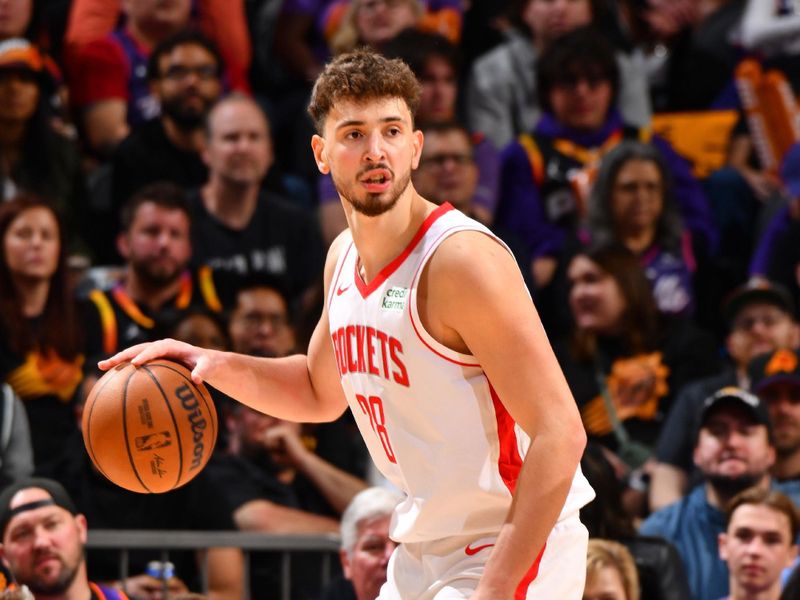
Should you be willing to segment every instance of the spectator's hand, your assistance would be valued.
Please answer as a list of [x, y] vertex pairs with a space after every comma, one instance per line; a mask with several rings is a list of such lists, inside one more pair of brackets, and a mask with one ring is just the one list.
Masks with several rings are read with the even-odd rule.
[[304, 444], [299, 432], [299, 428], [296, 423], [282, 422], [271, 427], [264, 433], [264, 445], [269, 452], [273, 461], [282, 466], [300, 467], [303, 459], [310, 451]]
[[171, 577], [166, 582], [167, 593], [165, 596], [164, 585], [164, 580], [144, 574], [126, 578], [124, 587], [127, 594], [132, 597], [140, 598], [143, 600], [166, 600], [177, 594], [184, 594], [188, 592], [188, 588], [182, 580], [177, 577]]

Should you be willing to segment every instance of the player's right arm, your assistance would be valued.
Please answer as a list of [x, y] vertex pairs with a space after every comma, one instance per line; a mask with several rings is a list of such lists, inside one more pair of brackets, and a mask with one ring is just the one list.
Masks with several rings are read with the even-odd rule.
[[[327, 306], [324, 306], [322, 315], [312, 335], [307, 354], [271, 359], [205, 349], [170, 339], [130, 347], [99, 363], [100, 369], [107, 370], [127, 360], [137, 366], [154, 359], [164, 357], [183, 363], [191, 370], [193, 381], [207, 383], [233, 398], [255, 409], [283, 419], [299, 422], [317, 422], [334, 420], [344, 412], [347, 404], [341, 385], [334, 350], [330, 339]], [[325, 299], [332, 279], [342, 242], [341, 235], [331, 245], [325, 265]]]

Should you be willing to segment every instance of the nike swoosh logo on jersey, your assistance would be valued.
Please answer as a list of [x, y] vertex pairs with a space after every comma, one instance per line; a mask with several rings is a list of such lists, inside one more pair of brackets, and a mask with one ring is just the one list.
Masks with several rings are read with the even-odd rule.
[[464, 551], [468, 556], [472, 556], [485, 549], [494, 546], [494, 543], [490, 543], [488, 544], [484, 544], [473, 548], [469, 545], [466, 546]]
[[340, 286], [337, 290], [336, 293], [337, 296], [339, 296], [345, 292], [350, 288], [352, 284], [350, 284], [345, 287]]

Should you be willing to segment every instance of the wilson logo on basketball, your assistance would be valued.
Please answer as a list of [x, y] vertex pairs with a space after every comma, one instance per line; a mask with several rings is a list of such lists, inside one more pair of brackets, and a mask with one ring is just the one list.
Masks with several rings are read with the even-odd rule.
[[190, 470], [200, 467], [202, 463], [204, 448], [203, 437], [203, 432], [207, 426], [207, 421], [202, 415], [199, 403], [193, 392], [188, 386], [184, 384], [175, 389], [175, 396], [181, 401], [181, 406], [187, 411], [193, 437], [193, 456]]

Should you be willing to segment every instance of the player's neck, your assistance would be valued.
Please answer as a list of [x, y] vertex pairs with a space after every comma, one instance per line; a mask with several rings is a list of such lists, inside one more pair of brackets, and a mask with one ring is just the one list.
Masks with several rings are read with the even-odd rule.
[[208, 183], [201, 190], [202, 201], [207, 211], [229, 228], [236, 230], [243, 229], [250, 223], [258, 202], [260, 188], [259, 184], [248, 186], [233, 186], [226, 183], [222, 178], [212, 175]]
[[357, 212], [345, 204], [345, 211], [350, 229], [359, 257], [360, 273], [364, 282], [368, 283], [378, 275], [383, 268], [393, 260], [405, 249], [419, 229], [425, 219], [437, 206], [423, 199], [410, 185], [393, 208], [378, 217], [369, 217]]

